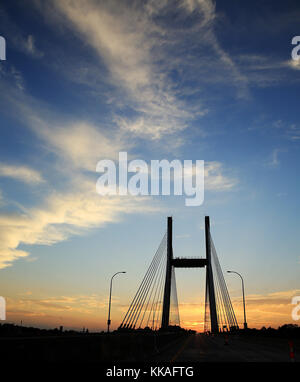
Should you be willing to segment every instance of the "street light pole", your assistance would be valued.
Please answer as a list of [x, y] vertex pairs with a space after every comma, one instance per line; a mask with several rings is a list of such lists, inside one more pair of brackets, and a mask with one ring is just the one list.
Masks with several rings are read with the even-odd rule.
[[226, 271], [229, 273], [234, 273], [236, 274], [241, 278], [242, 282], [242, 286], [243, 300], [244, 316], [244, 329], [247, 329], [246, 313], [245, 302], [244, 284], [243, 278], [238, 272], [232, 271]]
[[107, 332], [108, 334], [110, 330], [111, 318], [110, 320], [111, 307], [111, 303], [112, 287], [112, 283], [113, 279], [117, 274], [126, 273], [125, 271], [121, 271], [123, 272], [118, 272], [114, 274], [111, 278], [110, 284], [110, 288], [109, 303], [108, 317], [107, 324]]

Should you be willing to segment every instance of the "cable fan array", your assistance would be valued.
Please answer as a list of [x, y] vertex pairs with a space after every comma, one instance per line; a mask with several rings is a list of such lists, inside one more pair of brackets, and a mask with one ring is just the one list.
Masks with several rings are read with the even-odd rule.
[[[180, 326], [175, 271], [175, 267], [195, 267], [195, 260], [186, 258], [183, 263], [179, 258], [172, 259], [172, 232], [168, 227], [170, 236], [166, 233], [163, 238], [137, 291], [119, 328], [123, 330], [147, 329], [158, 330], [163, 325], [164, 330], [170, 326]], [[208, 223], [209, 242], [210, 252], [207, 259], [198, 259], [196, 265], [198, 267], [206, 266], [207, 275], [206, 280], [204, 332], [230, 331], [238, 328], [238, 325], [228, 291], [212, 238], [209, 232], [209, 225]], [[166, 282], [166, 276], [171, 270], [171, 286], [168, 278]], [[165, 300], [164, 320], [162, 320], [163, 306]], [[167, 310], [170, 302], [169, 318], [166, 314]], [[210, 307], [210, 302], [213, 314], [211, 316]], [[171, 258], [167, 261], [168, 253]], [[166, 286], [166, 295], [164, 296], [165, 290]], [[169, 297], [169, 287], [171, 292]], [[210, 296], [215, 298], [210, 300]]]
[[[219, 331], [226, 331], [231, 330], [238, 329], [238, 325], [228, 291], [223, 274], [218, 258], [216, 250], [211, 235], [210, 237], [211, 257], [212, 269], [214, 281], [214, 286], [216, 305], [217, 317], [218, 321]], [[209, 296], [208, 286], [208, 282], [206, 283], [205, 306], [205, 310], [204, 331], [206, 332], [211, 331], [210, 311]]]
[[[153, 330], [158, 330], [161, 325], [161, 321], [166, 270], [167, 246], [167, 232], [163, 238], [147, 271], [139, 287], [119, 328], [120, 329], [141, 329], [147, 327]], [[179, 315], [176, 284], [174, 269], [172, 270], [171, 293], [170, 320], [170, 325], [179, 325]]]

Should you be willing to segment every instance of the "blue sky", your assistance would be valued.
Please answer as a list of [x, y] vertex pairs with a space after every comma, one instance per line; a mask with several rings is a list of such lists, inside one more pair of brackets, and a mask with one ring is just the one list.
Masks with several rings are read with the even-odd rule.
[[[8, 60], [0, 62], [0, 111], [1, 115], [0, 166], [0, 292], [8, 301], [8, 319], [15, 322], [21, 319], [40, 326], [64, 325], [71, 327], [90, 326], [95, 329], [104, 328], [109, 277], [118, 270], [128, 270], [118, 281], [115, 292], [116, 321], [120, 319], [147, 267], [166, 228], [166, 215], [174, 218], [174, 252], [176, 256], [204, 256], [204, 215], [210, 215], [214, 240], [223, 269], [231, 268], [244, 274], [248, 296], [253, 303], [253, 326], [267, 321], [275, 325], [290, 320], [290, 298], [299, 292], [299, 152], [300, 138], [299, 105], [300, 63], [291, 59], [292, 37], [299, 34], [300, 7], [297, 1], [253, 1], [249, 2], [197, 0], [167, 1], [92, 1], [50, 0], [46, 2], [36, 0], [23, 3], [15, 1], [2, 2], [0, 9], [0, 35], [6, 38]], [[95, 191], [97, 162], [102, 159], [117, 159], [119, 151], [127, 151], [131, 157], [146, 160], [157, 159], [204, 160], [206, 164], [205, 203], [199, 207], [185, 207], [184, 197], [123, 197], [101, 198]], [[178, 272], [178, 290], [185, 326], [200, 327], [203, 317], [192, 317], [191, 309], [196, 302], [203, 301], [204, 272]], [[233, 275], [226, 280], [238, 310], [241, 285]]]

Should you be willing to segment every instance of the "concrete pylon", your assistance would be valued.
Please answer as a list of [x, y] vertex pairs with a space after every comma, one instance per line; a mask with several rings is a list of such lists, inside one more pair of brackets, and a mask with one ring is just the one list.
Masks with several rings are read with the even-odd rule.
[[167, 224], [167, 257], [166, 272], [164, 292], [163, 306], [162, 319], [161, 328], [164, 329], [168, 328], [169, 324], [170, 309], [171, 287], [172, 265], [173, 256], [172, 239], [172, 217], [168, 217]]
[[218, 333], [219, 329], [218, 326], [218, 322], [216, 309], [216, 305], [214, 285], [212, 266], [211, 259], [211, 251], [210, 228], [210, 221], [209, 216], [205, 216], [205, 227], [206, 249], [206, 258], [207, 262], [206, 269], [206, 275], [208, 288], [209, 300], [210, 315], [211, 321], [211, 333]]

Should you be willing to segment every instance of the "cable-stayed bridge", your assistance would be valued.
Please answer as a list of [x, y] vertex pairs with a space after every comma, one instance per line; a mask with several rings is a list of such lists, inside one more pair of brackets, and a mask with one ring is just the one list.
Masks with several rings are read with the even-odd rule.
[[210, 221], [208, 215], [205, 218], [205, 228], [206, 258], [177, 258], [173, 256], [172, 233], [172, 217], [168, 217], [167, 230], [138, 289], [120, 326], [119, 329], [128, 330], [140, 329], [148, 327], [154, 330], [166, 330], [172, 326], [180, 326], [178, 303], [175, 273], [175, 268], [206, 268], [205, 305], [204, 331], [207, 332], [217, 333], [221, 331], [232, 331], [238, 329], [238, 325], [220, 264], [210, 231]]

